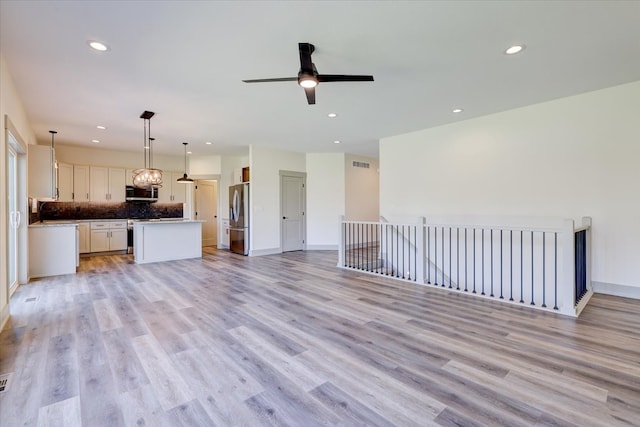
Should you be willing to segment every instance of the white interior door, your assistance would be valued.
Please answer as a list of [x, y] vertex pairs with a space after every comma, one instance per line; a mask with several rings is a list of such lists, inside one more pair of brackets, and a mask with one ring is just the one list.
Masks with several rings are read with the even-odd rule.
[[304, 230], [305, 185], [304, 184], [305, 178], [301, 176], [297, 176], [281, 175], [281, 239], [283, 252], [303, 250], [305, 241]]
[[214, 180], [198, 180], [196, 186], [196, 219], [205, 221], [202, 225], [202, 246], [217, 246], [217, 228], [218, 230], [217, 216], [218, 206], [217, 208], [218, 191], [217, 193], [218, 182]]

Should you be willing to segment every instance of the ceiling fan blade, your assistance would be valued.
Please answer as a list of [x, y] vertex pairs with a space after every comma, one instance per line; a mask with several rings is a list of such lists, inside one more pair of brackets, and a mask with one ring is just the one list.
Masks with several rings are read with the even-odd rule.
[[281, 78], [276, 78], [262, 79], [258, 79], [242, 80], [243, 82], [248, 83], [272, 82], [291, 81], [296, 81], [299, 79], [296, 77], [285, 77]]
[[308, 103], [309, 105], [315, 104], [315, 87], [311, 88], [304, 88]]
[[313, 64], [311, 59], [311, 55], [315, 49], [314, 45], [309, 43], [299, 43], [299, 50], [301, 69], [303, 71], [313, 72], [314, 70]]
[[322, 74], [318, 74], [317, 78], [319, 82], [345, 82], [368, 81], [374, 81], [373, 76], [369, 75], [344, 75]]

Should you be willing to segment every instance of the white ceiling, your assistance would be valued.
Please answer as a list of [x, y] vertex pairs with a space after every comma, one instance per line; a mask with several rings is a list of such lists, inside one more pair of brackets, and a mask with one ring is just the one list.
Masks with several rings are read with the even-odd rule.
[[[640, 79], [640, 1], [284, 1], [24, 1], [4, 0], [0, 1], [0, 47], [39, 142], [50, 142], [49, 129], [57, 129], [56, 143], [141, 152], [143, 143], [142, 110], [155, 111], [151, 126], [156, 153], [182, 154], [184, 140], [195, 155], [247, 153], [249, 143], [302, 152], [346, 152], [377, 157], [378, 139]], [[242, 79], [296, 76], [299, 68], [298, 42], [311, 42], [317, 47], [312, 59], [321, 74], [373, 74], [375, 83], [323, 83], [316, 90], [316, 105], [307, 105], [304, 92], [295, 82], [245, 84]], [[86, 40], [104, 41], [112, 50], [102, 54], [89, 48]], [[523, 43], [528, 47], [520, 54], [509, 57], [502, 52], [510, 45]], [[464, 108], [464, 113], [452, 114], [454, 107]], [[95, 128], [99, 123], [109, 127], [105, 132]], [[340, 115], [329, 120], [329, 111]]]

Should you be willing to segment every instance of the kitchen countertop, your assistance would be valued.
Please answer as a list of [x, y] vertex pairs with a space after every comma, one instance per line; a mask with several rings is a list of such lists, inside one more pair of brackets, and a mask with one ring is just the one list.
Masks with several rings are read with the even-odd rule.
[[29, 228], [50, 227], [63, 227], [72, 226], [77, 227], [78, 225], [78, 221], [57, 221], [53, 222], [45, 221], [43, 222], [39, 222], [33, 223], [28, 225]]
[[201, 223], [206, 221], [202, 220], [194, 220], [186, 218], [165, 218], [161, 219], [139, 219], [133, 220], [134, 225], [137, 224], [152, 224], [173, 223], [197, 223], [195, 222]]

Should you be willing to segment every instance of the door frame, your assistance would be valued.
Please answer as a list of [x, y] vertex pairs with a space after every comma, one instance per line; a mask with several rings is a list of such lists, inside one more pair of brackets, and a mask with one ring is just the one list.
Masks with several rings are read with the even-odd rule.
[[[217, 204], [217, 238], [216, 247], [221, 248], [222, 223], [221, 208], [222, 202], [227, 203], [227, 200], [221, 201], [221, 174], [191, 174], [190, 176], [194, 181], [203, 180], [210, 180], [217, 181], [218, 185]], [[193, 186], [189, 185], [190, 188], [187, 189], [186, 201], [189, 217], [190, 219], [195, 219], [195, 181]]]
[[279, 173], [279, 227], [280, 231], [279, 235], [280, 247], [279, 246], [280, 253], [283, 253], [283, 234], [282, 219], [283, 215], [282, 202], [282, 193], [283, 177], [287, 176], [292, 177], [301, 178], [303, 187], [302, 192], [302, 210], [301, 214], [302, 220], [302, 236], [303, 242], [302, 247], [302, 251], [307, 251], [307, 214], [306, 216], [307, 208], [307, 199], [306, 172], [300, 172], [284, 170], [280, 170]]
[[[6, 284], [6, 289], [0, 290], [0, 298], [5, 300], [0, 302], [0, 310], [4, 302], [8, 303], [10, 297], [20, 285], [27, 283], [29, 279], [28, 274], [28, 236], [29, 210], [30, 206], [27, 197], [27, 144], [22, 137], [8, 115], [4, 115], [4, 130], [3, 134], [5, 143], [4, 152], [2, 156], [4, 164], [1, 170], [6, 174], [8, 163], [8, 152], [10, 145], [17, 155], [16, 161], [17, 189], [17, 207], [20, 212], [22, 217], [20, 225], [17, 230], [17, 276], [18, 284], [9, 290], [8, 275], [8, 268], [6, 270], [7, 276], [4, 281]], [[2, 223], [7, 243], [7, 247], [5, 247], [5, 259], [3, 265], [7, 267], [9, 260], [8, 235], [9, 217], [7, 204], [7, 211], [2, 214], [3, 219]], [[4, 179], [3, 182], [5, 193], [8, 194], [8, 180]], [[0, 317], [0, 327], [2, 320]]]
[[[202, 185], [206, 182], [205, 186], [210, 185], [215, 187], [216, 194], [215, 195], [215, 200], [216, 208], [214, 213], [215, 225], [215, 230], [216, 234], [215, 239], [215, 247], [218, 248], [220, 239], [218, 235], [219, 231], [219, 225], [220, 221], [219, 214], [219, 191], [219, 180], [213, 179], [206, 179], [201, 178], [195, 179], [194, 186], [194, 211], [195, 213], [194, 218], [199, 220], [197, 213], [199, 209], [197, 205], [198, 198], [197, 193], [198, 189], [198, 185]], [[202, 239], [203, 243], [204, 248], [204, 235]], [[208, 184], [212, 182], [215, 182], [215, 184]]]

